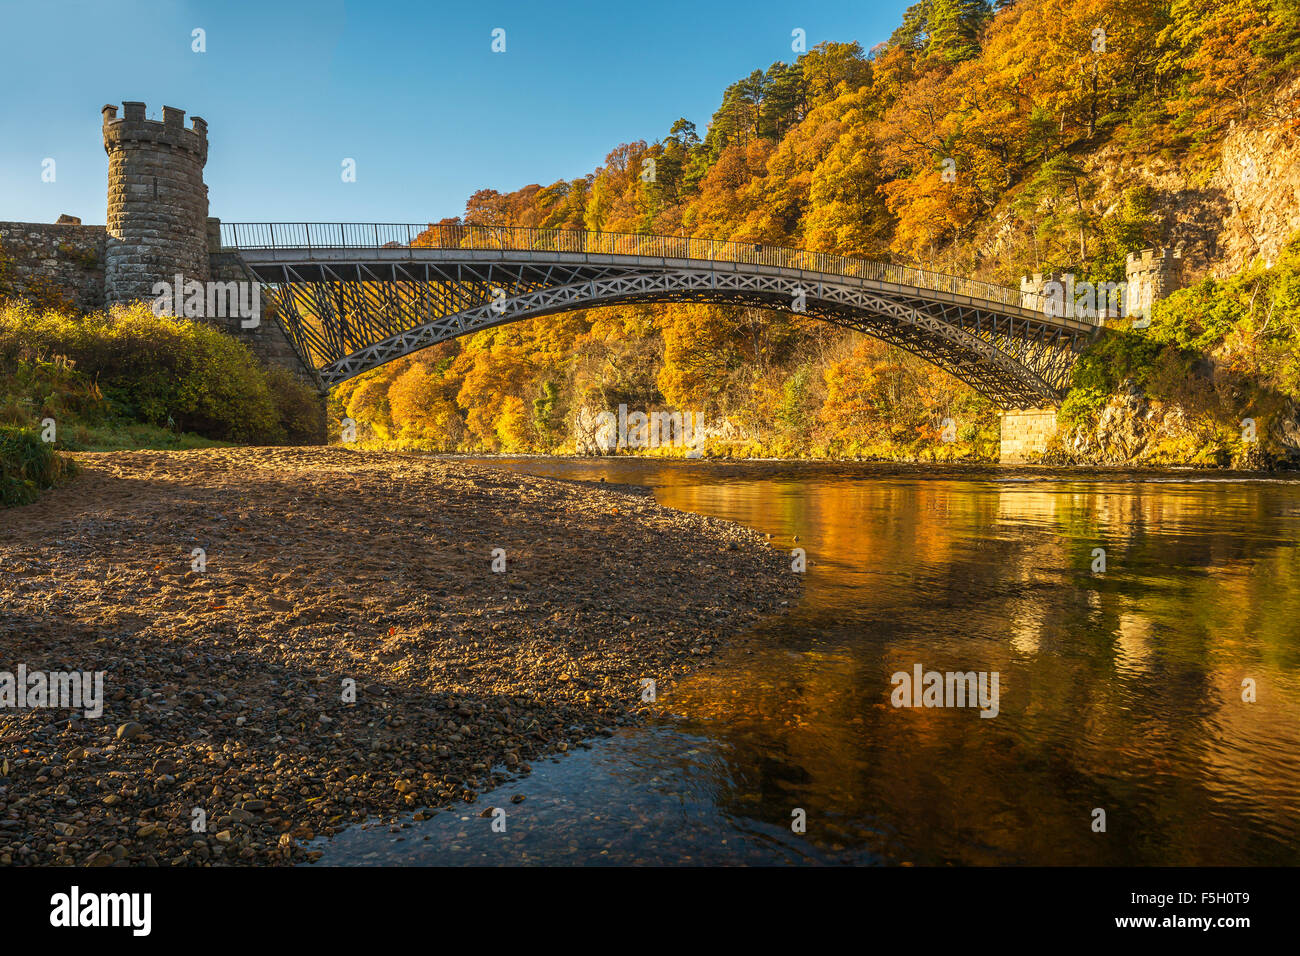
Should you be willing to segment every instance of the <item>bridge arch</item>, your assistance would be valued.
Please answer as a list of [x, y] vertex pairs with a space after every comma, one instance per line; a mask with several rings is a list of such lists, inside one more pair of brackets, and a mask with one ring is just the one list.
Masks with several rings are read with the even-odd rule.
[[[238, 252], [248, 275], [268, 286], [287, 334], [325, 385], [332, 385], [434, 344], [494, 326], [576, 310], [631, 303], [695, 302], [747, 306], [804, 314], [881, 339], [938, 365], [1006, 409], [1059, 404], [1078, 350], [1098, 329], [1090, 320], [1044, 314], [1041, 303], [1022, 303], [1019, 291], [894, 265], [777, 247], [682, 238], [466, 226], [437, 227], [317, 224], [222, 224], [223, 245]], [[388, 238], [404, 228], [408, 240]]]

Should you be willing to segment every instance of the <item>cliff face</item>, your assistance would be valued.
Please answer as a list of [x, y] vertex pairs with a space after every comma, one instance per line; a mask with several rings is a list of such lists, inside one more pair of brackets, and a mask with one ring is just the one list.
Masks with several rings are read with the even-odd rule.
[[1224, 140], [1221, 165], [1212, 182], [1213, 188], [1224, 196], [1229, 205], [1229, 213], [1224, 220], [1219, 242], [1221, 254], [1212, 274], [1222, 277], [1243, 269], [1254, 259], [1261, 258], [1267, 263], [1274, 261], [1287, 241], [1300, 231], [1300, 126], [1293, 117], [1260, 126], [1234, 128]]
[[1155, 155], [1137, 164], [1119, 143], [1107, 143], [1085, 158], [1085, 167], [1097, 186], [1093, 216], [1106, 216], [1127, 190], [1139, 185], [1149, 190], [1157, 223], [1156, 244], [1181, 249], [1187, 283], [1209, 276], [1220, 278], [1242, 271], [1257, 259], [1271, 264], [1286, 243], [1300, 231], [1300, 120], [1288, 106], [1300, 95], [1300, 83], [1278, 94], [1271, 119], [1233, 127], [1222, 141], [1207, 171], [1179, 157]]
[[1117, 465], [1124, 464], [1195, 463], [1186, 459], [1188, 453], [1206, 453], [1204, 464], [1226, 464], [1225, 456], [1219, 454], [1217, 430], [1212, 425], [1191, 419], [1182, 407], [1151, 401], [1139, 386], [1130, 381], [1102, 407], [1095, 423], [1061, 427], [1057, 434], [1055, 445], [1049, 453], [1048, 458], [1059, 463]]

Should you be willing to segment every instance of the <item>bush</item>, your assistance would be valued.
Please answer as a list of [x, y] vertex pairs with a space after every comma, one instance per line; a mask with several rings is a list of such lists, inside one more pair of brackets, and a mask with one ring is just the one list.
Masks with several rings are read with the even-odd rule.
[[1076, 362], [1072, 373], [1071, 388], [1058, 413], [1058, 423], [1065, 426], [1084, 424], [1094, 417], [1123, 382], [1130, 379], [1144, 387], [1163, 348], [1161, 344], [1136, 332], [1116, 330], [1100, 336], [1092, 342]]
[[0, 425], [0, 507], [8, 507], [30, 503], [35, 500], [41, 490], [52, 487], [74, 471], [75, 466], [56, 455], [51, 445], [42, 441], [34, 430]]
[[316, 444], [325, 440], [325, 429], [320, 398], [316, 391], [283, 366], [271, 366], [266, 369], [266, 377], [286, 441], [290, 444]]
[[257, 444], [318, 440], [319, 425], [308, 421], [319, 414], [312, 391], [282, 370], [268, 371], [243, 344], [209, 324], [155, 315], [143, 303], [106, 313], [80, 315], [63, 311], [38, 311], [29, 305], [13, 302], [0, 306], [0, 369], [16, 373], [35, 356], [57, 356], [74, 368], [83, 386], [97, 386], [115, 416], [173, 431], [189, 431], [209, 439]]

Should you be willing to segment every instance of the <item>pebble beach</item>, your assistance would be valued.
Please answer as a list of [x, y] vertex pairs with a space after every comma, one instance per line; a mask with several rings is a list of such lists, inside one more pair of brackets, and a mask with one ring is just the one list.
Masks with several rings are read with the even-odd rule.
[[0, 708], [0, 865], [291, 865], [319, 855], [303, 845], [345, 827], [468, 802], [507, 779], [526, 779], [531, 762], [648, 717], [671, 687], [760, 619], [795, 603], [800, 586], [788, 558], [747, 528], [662, 507], [642, 488], [520, 476], [465, 462], [323, 448], [225, 448], [190, 451], [77, 454], [78, 476], [30, 506], [0, 512], [0, 671], [104, 672], [102, 716], [56, 707]]

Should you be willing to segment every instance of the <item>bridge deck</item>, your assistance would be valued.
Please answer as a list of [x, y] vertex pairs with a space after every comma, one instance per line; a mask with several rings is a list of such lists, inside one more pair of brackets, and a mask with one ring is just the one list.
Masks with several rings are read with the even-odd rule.
[[[693, 259], [620, 254], [414, 247], [399, 249], [304, 248], [240, 249], [241, 256], [260, 278], [276, 282], [276, 266], [292, 266], [297, 276], [306, 281], [333, 281], [343, 275], [354, 281], [366, 281], [364, 271], [372, 282], [378, 268], [388, 281], [425, 282], [439, 279], [421, 266], [481, 263], [508, 266], [514, 263], [540, 265], [565, 264], [617, 267], [638, 270], [676, 270], [701, 269], [787, 278], [812, 292], [823, 283], [857, 279], [853, 284], [863, 289], [923, 296], [933, 301], [992, 308], [1007, 316], [1042, 322], [1073, 332], [1093, 332], [1097, 326], [1093, 319], [1050, 315], [1017, 302], [1012, 304], [930, 286], [821, 272], [795, 267], [777, 267], [726, 260]], [[910, 277], [924, 281], [924, 274]]]
[[[249, 262], [358, 262], [358, 252], [374, 252], [372, 262], [477, 260], [498, 261], [507, 253], [511, 261], [565, 261], [656, 266], [710, 263], [713, 267], [751, 265], [769, 275], [775, 269], [797, 279], [819, 275], [851, 278], [955, 296], [952, 301], [990, 303], [1042, 319], [1046, 304], [1042, 296], [1028, 296], [1017, 289], [913, 267], [773, 245], [687, 237], [519, 227], [358, 223], [221, 223], [221, 241], [225, 247], [239, 250]], [[1097, 323], [1071, 318], [1071, 327], [1094, 327]]]

